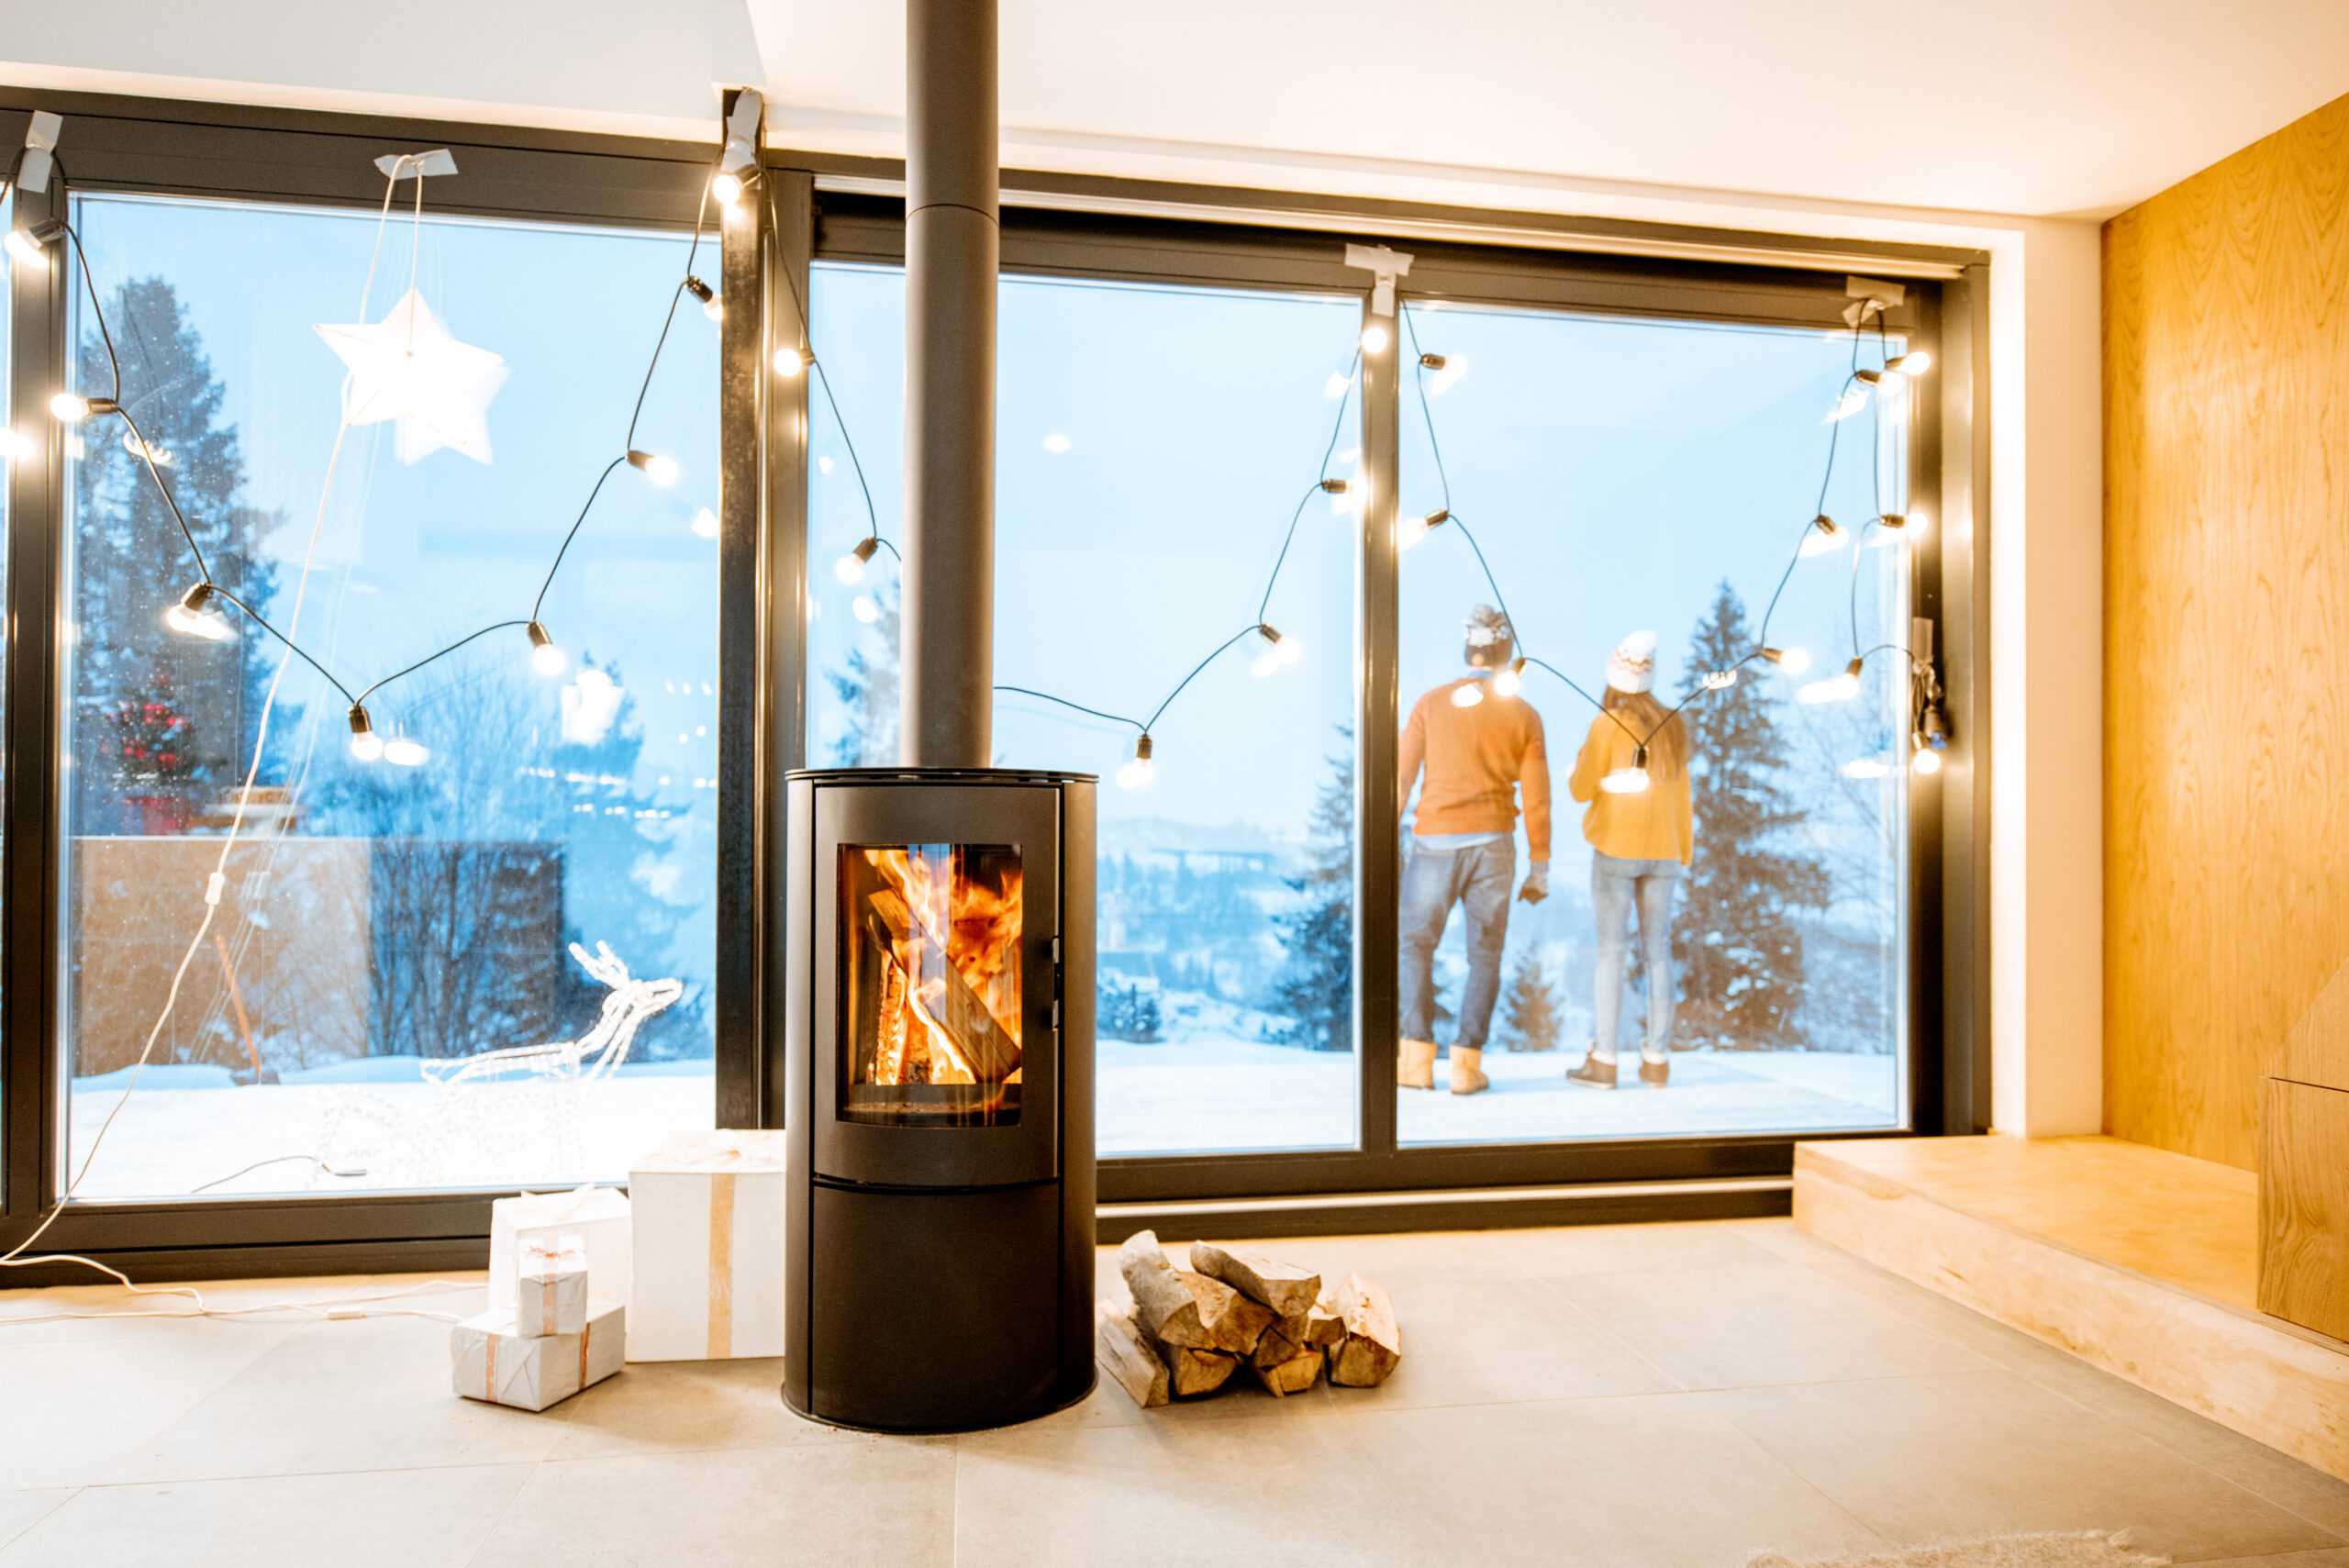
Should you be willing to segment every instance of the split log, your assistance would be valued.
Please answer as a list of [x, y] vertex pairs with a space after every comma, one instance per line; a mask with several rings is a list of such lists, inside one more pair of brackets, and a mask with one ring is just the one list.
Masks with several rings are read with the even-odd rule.
[[1208, 1242], [1194, 1241], [1189, 1255], [1194, 1271], [1222, 1283], [1284, 1317], [1302, 1314], [1309, 1310], [1321, 1294], [1319, 1275], [1257, 1254], [1231, 1252]]
[[1266, 1330], [1278, 1321], [1275, 1312], [1225, 1284], [1195, 1273], [1176, 1270], [1174, 1276], [1193, 1296], [1201, 1323], [1208, 1333], [1214, 1349], [1244, 1357], [1252, 1351]]
[[1103, 1368], [1143, 1409], [1167, 1405], [1170, 1396], [1170, 1368], [1128, 1313], [1104, 1309], [1097, 1316], [1097, 1359]]
[[1329, 1373], [1332, 1384], [1353, 1386], [1376, 1386], [1391, 1374], [1401, 1357], [1399, 1332], [1391, 1302], [1385, 1292], [1351, 1273], [1342, 1286], [1324, 1298], [1323, 1307], [1343, 1320], [1345, 1338], [1329, 1352]]
[[1200, 1302], [1166, 1258], [1153, 1230], [1137, 1231], [1121, 1245], [1118, 1256], [1120, 1272], [1133, 1297], [1139, 1324], [1154, 1339], [1166, 1344], [1206, 1349], [1215, 1347], [1216, 1338], [1202, 1320]]
[[1172, 1393], [1180, 1398], [1216, 1391], [1229, 1379], [1239, 1364], [1237, 1357], [1212, 1351], [1160, 1342], [1157, 1347], [1171, 1375]]
[[1259, 1382], [1276, 1397], [1306, 1391], [1314, 1385], [1323, 1368], [1324, 1351], [1313, 1349], [1302, 1349], [1282, 1361], [1268, 1365], [1259, 1361], [1252, 1362], [1251, 1370]]
[[1318, 1348], [1334, 1347], [1343, 1341], [1346, 1331], [1343, 1318], [1317, 1303], [1308, 1313], [1303, 1343]]
[[1252, 1365], [1269, 1368], [1307, 1349], [1319, 1351], [1341, 1342], [1345, 1336], [1343, 1318], [1315, 1306], [1305, 1311], [1280, 1318], [1264, 1331], [1252, 1357]]

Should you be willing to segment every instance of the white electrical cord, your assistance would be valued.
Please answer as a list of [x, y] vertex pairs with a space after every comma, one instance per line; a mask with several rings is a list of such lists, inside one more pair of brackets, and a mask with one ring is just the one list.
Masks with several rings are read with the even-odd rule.
[[483, 1287], [440, 1278], [391, 1292], [315, 1303], [282, 1302], [238, 1307], [214, 1307], [206, 1303], [201, 1292], [192, 1287], [138, 1287], [116, 1271], [101, 1263], [92, 1263], [139, 1295], [178, 1295], [192, 1297], [197, 1305], [193, 1311], [116, 1311], [61, 1312], [18, 1317], [0, 1317], [0, 1329], [17, 1325], [69, 1319], [223, 1318], [284, 1312], [302, 1313], [313, 1319], [344, 1320], [384, 1317], [420, 1317], [455, 1323], [463, 1320], [458, 1314], [407, 1308], [366, 1310], [359, 1304], [396, 1299], [442, 1290], [470, 1290]]

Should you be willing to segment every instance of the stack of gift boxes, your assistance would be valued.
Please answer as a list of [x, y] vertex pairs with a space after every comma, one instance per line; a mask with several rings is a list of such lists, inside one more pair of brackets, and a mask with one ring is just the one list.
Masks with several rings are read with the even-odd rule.
[[784, 1174], [781, 1132], [718, 1131], [681, 1136], [634, 1163], [627, 1193], [596, 1186], [499, 1200], [493, 1206], [489, 1310], [457, 1325], [451, 1335], [453, 1382], [457, 1394], [538, 1412], [611, 1375], [628, 1362], [771, 1357], [782, 1354]]

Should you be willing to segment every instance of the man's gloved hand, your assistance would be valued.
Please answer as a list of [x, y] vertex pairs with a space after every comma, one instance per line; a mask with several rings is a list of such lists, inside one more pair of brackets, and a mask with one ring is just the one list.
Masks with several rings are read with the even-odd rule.
[[1520, 901], [1537, 905], [1548, 896], [1548, 866], [1545, 862], [1532, 865], [1519, 895]]

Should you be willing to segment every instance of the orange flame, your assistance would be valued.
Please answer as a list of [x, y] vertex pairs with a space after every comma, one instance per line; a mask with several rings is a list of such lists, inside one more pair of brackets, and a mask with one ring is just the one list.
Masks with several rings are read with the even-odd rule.
[[[863, 853], [903, 906], [902, 918], [885, 918], [892, 932], [871, 1082], [881, 1084], [1017, 1083], [1019, 1078], [1021, 1014], [1019, 955], [1023, 878], [1016, 858], [1003, 867], [998, 886], [966, 873], [965, 851], [940, 845], [919, 852], [900, 849], [865, 849]], [[985, 1016], [974, 1016], [957, 990], [975, 1000]]]

